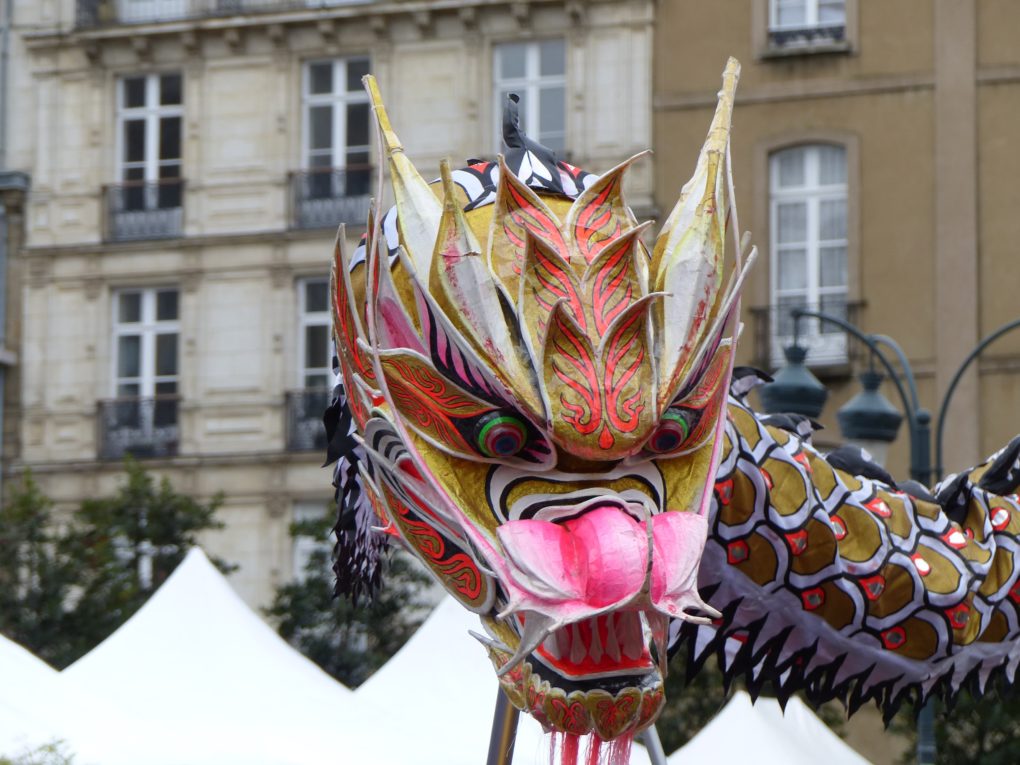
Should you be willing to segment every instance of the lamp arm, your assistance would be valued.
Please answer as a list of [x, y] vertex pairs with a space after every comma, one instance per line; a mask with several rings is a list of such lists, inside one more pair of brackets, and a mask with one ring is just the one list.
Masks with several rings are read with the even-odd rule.
[[1000, 327], [981, 340], [960, 365], [957, 369], [944, 395], [937, 415], [936, 424], [935, 451], [935, 474], [936, 480], [940, 480], [943, 473], [943, 454], [942, 449], [945, 418], [949, 405], [956, 388], [967, 369], [986, 347], [1003, 335], [1012, 330], [1020, 327], [1020, 317]]
[[874, 355], [880, 360], [896, 387], [898, 393], [907, 415], [912, 431], [916, 424], [916, 387], [913, 382], [913, 375], [909, 372], [910, 368], [900, 349], [894, 343], [890, 342], [909, 375], [907, 379], [912, 388], [913, 397], [909, 397], [901, 381], [898, 373], [877, 343], [879, 336], [868, 335], [852, 324], [844, 320], [820, 311], [814, 311], [806, 309], [795, 308], [790, 311], [795, 323], [800, 316], [812, 317], [838, 326], [865, 344]]

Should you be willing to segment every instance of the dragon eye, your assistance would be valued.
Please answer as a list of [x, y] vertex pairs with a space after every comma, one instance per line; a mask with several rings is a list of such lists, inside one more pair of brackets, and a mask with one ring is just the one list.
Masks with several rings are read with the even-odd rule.
[[493, 412], [482, 418], [478, 423], [475, 430], [475, 443], [477, 448], [482, 455], [491, 458], [503, 458], [515, 456], [523, 449], [527, 441], [528, 433], [526, 424], [520, 417], [502, 412]]
[[665, 412], [658, 426], [647, 442], [647, 449], [655, 453], [662, 454], [673, 452], [685, 444], [690, 436], [692, 430], [698, 419], [698, 412], [688, 409], [673, 407]]

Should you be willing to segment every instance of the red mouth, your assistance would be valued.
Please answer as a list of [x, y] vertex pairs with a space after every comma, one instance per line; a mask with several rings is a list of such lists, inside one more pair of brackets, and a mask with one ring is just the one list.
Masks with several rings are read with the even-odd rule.
[[601, 676], [643, 674], [654, 670], [655, 666], [645, 640], [639, 611], [620, 611], [595, 616], [558, 629], [551, 633], [534, 652], [541, 661], [565, 677], [576, 678]]

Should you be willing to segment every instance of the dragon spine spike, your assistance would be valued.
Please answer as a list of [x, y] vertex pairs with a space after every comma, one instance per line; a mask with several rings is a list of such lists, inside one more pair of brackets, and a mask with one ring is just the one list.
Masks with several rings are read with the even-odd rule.
[[391, 125], [375, 79], [368, 74], [363, 80], [373, 106], [381, 140], [385, 147], [390, 169], [392, 187], [398, 212], [401, 238], [412, 257], [415, 269], [422, 275], [427, 275], [442, 213], [442, 206], [430, 188], [407, 157], [401, 144]]
[[637, 222], [626, 203], [623, 192], [623, 177], [632, 164], [651, 152], [644, 151], [631, 157], [603, 174], [590, 186], [579, 194], [570, 209], [564, 229], [570, 237], [572, 246], [583, 262], [590, 263], [596, 258], [608, 241], [616, 237], [621, 232], [621, 221], [629, 224], [628, 228], [636, 226]]
[[656, 240], [651, 267], [653, 290], [671, 293], [657, 313], [658, 325], [657, 346], [660, 364], [660, 405], [667, 404], [692, 368], [699, 347], [707, 341], [706, 331], [719, 310], [719, 290], [722, 279], [725, 236], [729, 204], [725, 168], [732, 106], [740, 66], [731, 58], [723, 77], [724, 82], [713, 121], [700, 155], [695, 173], [682, 190], [679, 199]]

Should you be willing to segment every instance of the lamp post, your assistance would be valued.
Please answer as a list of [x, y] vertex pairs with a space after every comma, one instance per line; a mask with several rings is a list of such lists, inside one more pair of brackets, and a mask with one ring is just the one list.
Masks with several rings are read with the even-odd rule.
[[[839, 327], [862, 342], [885, 369], [895, 386], [903, 405], [910, 437], [910, 473], [913, 480], [928, 487], [932, 479], [931, 418], [930, 412], [920, 406], [915, 378], [908, 360], [900, 347], [891, 337], [865, 333], [844, 319], [819, 311], [795, 308], [790, 311], [794, 322], [794, 345], [786, 349], [786, 356], [791, 365], [798, 364], [804, 372], [817, 382], [803, 364], [807, 352], [798, 343], [800, 318], [810, 317]], [[877, 441], [887, 443], [893, 441], [900, 421], [894, 422], [895, 409], [877, 391], [883, 377], [870, 370], [861, 376], [864, 391], [841, 409], [837, 416], [844, 436], [855, 441], [872, 437]], [[935, 478], [941, 478], [943, 468], [942, 455], [943, 428], [947, 409], [957, 385], [969, 366], [987, 346], [1006, 333], [1020, 326], [1020, 318], [1002, 326], [981, 340], [961, 364], [954, 375], [939, 406], [936, 424], [935, 455]], [[801, 405], [797, 388], [785, 386], [787, 367], [775, 373], [774, 382], [761, 388], [763, 408], [769, 413], [794, 412], [816, 417], [821, 410], [811, 402], [806, 406]], [[934, 710], [933, 702], [929, 700], [921, 710], [918, 720], [917, 762], [921, 765], [933, 765], [935, 761]], [[799, 368], [794, 370], [794, 381], [803, 385], [804, 377]], [[894, 355], [900, 366], [898, 372], [883, 347]]]

